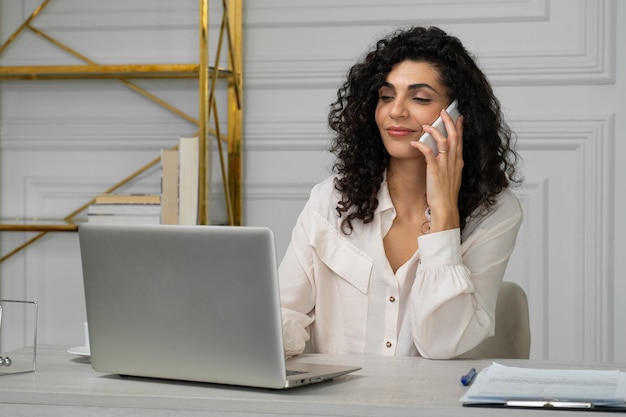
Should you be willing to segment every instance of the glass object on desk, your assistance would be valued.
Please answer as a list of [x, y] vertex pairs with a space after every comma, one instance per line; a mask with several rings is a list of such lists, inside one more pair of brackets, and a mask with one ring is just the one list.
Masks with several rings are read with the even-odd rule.
[[[0, 349], [3, 353], [0, 353], [0, 376], [25, 373], [34, 372], [36, 367], [37, 325], [38, 307], [37, 303], [30, 301], [11, 300], [3, 299], [0, 302]], [[9, 353], [4, 353], [5, 347], [10, 346], [12, 344], [18, 343], [25, 346]]]

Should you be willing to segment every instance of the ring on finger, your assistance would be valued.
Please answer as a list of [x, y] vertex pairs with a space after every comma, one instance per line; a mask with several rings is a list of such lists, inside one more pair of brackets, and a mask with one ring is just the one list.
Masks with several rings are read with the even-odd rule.
[[445, 154], [449, 151], [445, 150], [439, 150], [438, 153], [443, 154]]

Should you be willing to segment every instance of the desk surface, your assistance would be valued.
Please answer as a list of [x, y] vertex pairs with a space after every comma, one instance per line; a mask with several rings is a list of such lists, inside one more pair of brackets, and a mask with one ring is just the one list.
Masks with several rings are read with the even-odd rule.
[[[87, 415], [92, 416], [220, 416], [231, 414], [241, 417], [246, 415], [269, 416], [289, 415], [294, 416], [456, 416], [479, 416], [502, 415], [504, 409], [464, 408], [458, 401], [466, 389], [458, 380], [471, 366], [480, 369], [490, 364], [493, 360], [465, 360], [437, 361], [418, 358], [394, 358], [347, 356], [305, 355], [298, 357], [297, 361], [345, 364], [362, 366], [362, 370], [324, 383], [283, 391], [276, 391], [214, 385], [210, 384], [123, 377], [99, 373], [93, 370], [87, 360], [67, 353], [66, 348], [42, 346], [37, 351], [37, 369], [34, 373], [0, 376], [0, 403], [4, 415], [55, 416]], [[617, 369], [626, 369], [626, 363], [581, 364], [502, 360], [502, 364], [539, 367]], [[543, 411], [537, 411], [539, 417], [555, 416], [564, 417], [563, 411]], [[512, 415], [528, 415], [529, 410], [506, 410]], [[585, 413], [585, 415], [606, 415], [606, 413]], [[18, 358], [21, 353], [17, 352], [11, 357]]]

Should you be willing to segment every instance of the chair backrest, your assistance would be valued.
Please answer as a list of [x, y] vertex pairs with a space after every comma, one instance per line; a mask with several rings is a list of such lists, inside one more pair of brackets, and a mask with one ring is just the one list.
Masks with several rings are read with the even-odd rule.
[[505, 281], [501, 283], [498, 295], [496, 309], [495, 335], [487, 339], [469, 352], [460, 357], [465, 358], [504, 358], [525, 359], [529, 358], [531, 337], [530, 330], [528, 303], [526, 292], [516, 283]]

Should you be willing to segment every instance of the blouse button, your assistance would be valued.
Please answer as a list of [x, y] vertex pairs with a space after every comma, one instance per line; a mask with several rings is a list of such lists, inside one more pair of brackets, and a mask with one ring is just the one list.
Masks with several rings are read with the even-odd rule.
[[389, 341], [386, 342], [386, 347], [388, 348], [392, 347], [392, 343]]
[[394, 296], [390, 296], [389, 299], [390, 302], [392, 303], [396, 301], [396, 298]]

